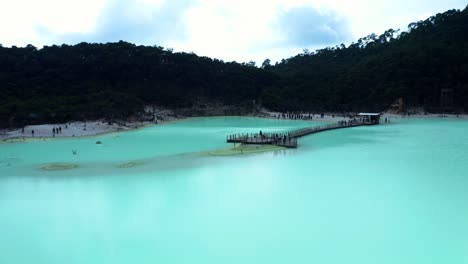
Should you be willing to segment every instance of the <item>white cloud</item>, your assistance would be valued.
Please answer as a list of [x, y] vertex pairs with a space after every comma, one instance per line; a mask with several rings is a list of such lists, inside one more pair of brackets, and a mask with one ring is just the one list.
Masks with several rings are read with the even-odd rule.
[[335, 10], [339, 13], [351, 19], [350, 20], [354, 38], [358, 38], [366, 36], [372, 33], [379, 34], [390, 28], [395, 28], [406, 29], [408, 24], [417, 20], [425, 19], [432, 15], [440, 12], [444, 12], [450, 9], [462, 9], [466, 7], [466, 1], [460, 0], [446, 0], [444, 1], [432, 0], [355, 0], [351, 1], [347, 0], [315, 0], [318, 6]]
[[[304, 48], [312, 50], [326, 46], [349, 42], [372, 33], [380, 33], [390, 28], [405, 28], [411, 22], [427, 18], [428, 16], [454, 8], [463, 9], [467, 3], [462, 0], [447, 0], [443, 1], [431, 0], [352, 0], [213, 0], [0, 0], [0, 43], [5, 46], [33, 44], [37, 46], [66, 42], [71, 44], [82, 41], [92, 41], [103, 42], [125, 40], [139, 44], [160, 45], [174, 48], [179, 51], [194, 52], [200, 55], [215, 57], [228, 61], [234, 60], [241, 61], [255, 60], [260, 62], [268, 57], [274, 61], [293, 56]], [[306, 14], [301, 18], [295, 18], [296, 14]], [[335, 38], [330, 38], [330, 33], [335, 34]], [[322, 35], [315, 33], [322, 30]]]
[[270, 25], [277, 13], [276, 6], [266, 4], [261, 1], [250, 1], [241, 0], [234, 2], [228, 2], [222, 3], [218, 1], [211, 0], [207, 0], [191, 10], [187, 13], [186, 22], [188, 26], [189, 38], [184, 42], [173, 42], [175, 48], [180, 49], [197, 51], [197, 53], [224, 58], [228, 60], [235, 60], [239, 56], [259, 47], [268, 46], [272, 43], [278, 41], [279, 36], [275, 35], [273, 30]]
[[92, 32], [95, 28], [97, 19], [105, 4], [105, 0], [70, 0], [66, 1], [56, 0], [31, 1], [25, 0], [18, 0], [12, 1], [0, 0], [0, 37], [0, 43], [7, 46], [14, 45], [23, 46], [30, 43], [37, 45], [41, 45], [44, 41], [38, 31], [38, 28], [43, 28], [58, 33], [69, 33], [76, 32], [85, 33]]
[[[32, 15], [35, 20], [35, 24], [43, 26], [56, 33], [68, 33], [72, 32], [81, 33], [87, 33], [91, 32], [95, 29], [98, 16], [102, 11], [106, 0], [70, 0], [66, 1], [58, 0], [43, 0], [41, 1], [35, 1], [31, 3]], [[40, 9], [40, 12], [35, 11]]]
[[[299, 10], [303, 8], [315, 10], [315, 12], [309, 13], [313, 22], [319, 22], [332, 13], [329, 9], [319, 9], [309, 1], [295, 0], [291, 1], [279, 0], [248, 0], [228, 1], [204, 0], [187, 12], [185, 23], [188, 27], [189, 37], [183, 41], [174, 41], [169, 44], [177, 50], [193, 51], [200, 55], [221, 58], [228, 61], [236, 60], [241, 61], [255, 60], [259, 63], [267, 58], [277, 61], [286, 56], [290, 56], [305, 48], [313, 48], [320, 47], [316, 44], [323, 44], [322, 39], [299, 48], [293, 43], [298, 41], [289, 37], [283, 29], [279, 19], [292, 10]], [[325, 24], [323, 31], [330, 31], [336, 35], [336, 31]], [[299, 28], [291, 28], [294, 34], [300, 35]], [[295, 27], [304, 25], [297, 25], [293, 23], [291, 26]]]

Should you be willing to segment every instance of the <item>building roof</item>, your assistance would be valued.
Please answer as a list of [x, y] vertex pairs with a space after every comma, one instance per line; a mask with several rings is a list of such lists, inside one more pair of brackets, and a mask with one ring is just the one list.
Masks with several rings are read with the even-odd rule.
[[380, 113], [359, 113], [358, 116], [380, 116]]

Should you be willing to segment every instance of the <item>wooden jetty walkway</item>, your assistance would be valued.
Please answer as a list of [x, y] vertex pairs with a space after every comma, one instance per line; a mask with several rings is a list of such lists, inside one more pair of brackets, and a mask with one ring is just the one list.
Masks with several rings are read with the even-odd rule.
[[297, 148], [297, 142], [298, 138], [312, 134], [333, 130], [353, 127], [375, 125], [379, 124], [379, 116], [372, 114], [371, 116], [360, 114], [362, 116], [366, 116], [366, 118], [356, 119], [329, 124], [308, 127], [286, 132], [278, 133], [258, 133], [236, 134], [228, 135], [226, 139], [228, 143], [256, 144], [259, 145], [269, 144], [289, 148]]

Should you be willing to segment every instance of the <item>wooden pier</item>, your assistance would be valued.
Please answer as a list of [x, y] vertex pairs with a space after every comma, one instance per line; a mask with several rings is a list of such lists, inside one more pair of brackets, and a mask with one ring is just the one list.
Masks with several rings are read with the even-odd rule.
[[363, 118], [359, 119], [349, 120], [330, 124], [308, 127], [286, 132], [276, 133], [258, 133], [236, 134], [228, 135], [226, 141], [230, 143], [255, 144], [260, 145], [269, 144], [289, 148], [297, 148], [297, 142], [298, 138], [312, 134], [333, 130], [353, 127], [375, 125], [379, 124], [379, 119]]

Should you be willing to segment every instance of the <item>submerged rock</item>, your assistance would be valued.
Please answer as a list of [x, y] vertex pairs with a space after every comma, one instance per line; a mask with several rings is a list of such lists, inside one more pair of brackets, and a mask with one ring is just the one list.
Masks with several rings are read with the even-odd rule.
[[265, 152], [276, 151], [282, 151], [287, 149], [284, 147], [272, 145], [245, 145], [241, 144], [237, 146], [232, 148], [216, 150], [214, 151], [207, 152], [208, 155], [215, 156], [226, 156], [235, 155], [252, 154]]
[[52, 163], [40, 167], [40, 169], [48, 171], [65, 170], [69, 170], [74, 169], [80, 167], [76, 164], [68, 163]]
[[145, 163], [141, 161], [132, 161], [130, 162], [129, 162], [117, 165], [118, 168], [131, 168], [142, 165]]

